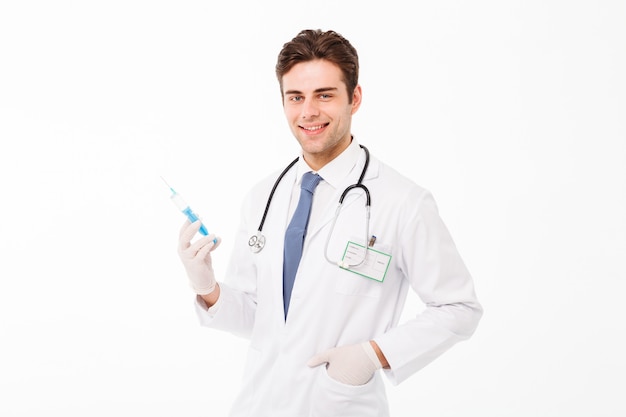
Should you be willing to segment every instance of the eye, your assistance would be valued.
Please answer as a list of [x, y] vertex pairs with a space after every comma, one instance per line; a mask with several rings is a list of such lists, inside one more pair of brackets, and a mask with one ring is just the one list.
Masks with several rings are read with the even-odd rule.
[[303, 97], [301, 96], [291, 96], [290, 98], [289, 96], [289, 101], [295, 102], [299, 102], [303, 100]]
[[324, 93], [319, 95], [319, 98], [323, 100], [327, 100], [333, 97], [329, 94]]

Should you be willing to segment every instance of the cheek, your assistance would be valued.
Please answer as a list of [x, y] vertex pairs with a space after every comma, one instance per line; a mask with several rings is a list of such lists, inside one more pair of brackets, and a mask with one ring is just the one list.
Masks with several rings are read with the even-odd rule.
[[299, 112], [292, 106], [284, 106], [284, 114], [287, 120], [290, 121], [294, 121], [298, 119], [299, 117]]

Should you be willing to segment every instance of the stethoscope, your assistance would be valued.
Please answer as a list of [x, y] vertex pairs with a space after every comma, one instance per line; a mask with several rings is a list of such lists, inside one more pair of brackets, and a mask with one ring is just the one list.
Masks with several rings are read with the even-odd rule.
[[[366, 250], [360, 262], [353, 264], [347, 263], [343, 261], [332, 261], [327, 255], [329, 243], [335, 227], [344, 199], [351, 190], [358, 188], [362, 189], [365, 193], [366, 197], [366, 202], [365, 207], [366, 213], [365, 242], [368, 242], [371, 199], [369, 190], [362, 182], [366, 173], [370, 159], [370, 155], [368, 150], [364, 145], [359, 145], [365, 152], [366, 159], [363, 169], [357, 183], [351, 185], [344, 189], [338, 204], [330, 231], [327, 237], [324, 254], [327, 261], [333, 264], [336, 264], [345, 269], [361, 265], [366, 259], [367, 252]], [[297, 157], [283, 170], [275, 182], [268, 198], [264, 212], [260, 224], [256, 233], [250, 237], [248, 243], [250, 250], [254, 253], [258, 253], [265, 247], [266, 239], [262, 232], [262, 229], [265, 221], [276, 189], [285, 175], [298, 161], [300, 157]]]

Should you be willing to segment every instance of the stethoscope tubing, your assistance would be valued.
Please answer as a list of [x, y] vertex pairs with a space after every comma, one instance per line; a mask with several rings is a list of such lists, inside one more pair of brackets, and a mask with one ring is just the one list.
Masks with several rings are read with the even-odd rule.
[[[348, 193], [352, 190], [359, 188], [363, 190], [365, 194], [366, 200], [365, 244], [367, 244], [369, 233], [369, 228], [371, 197], [368, 188], [362, 183], [368, 168], [370, 160], [369, 150], [363, 145], [359, 145], [364, 151], [366, 156], [365, 163], [357, 183], [351, 185], [346, 188], [341, 195], [329, 233], [326, 242], [324, 254], [327, 261], [346, 269], [361, 265], [365, 260], [367, 256], [367, 248], [364, 255], [360, 262], [356, 264], [348, 264], [341, 261], [334, 262], [327, 256], [328, 246], [338, 217], [344, 200]], [[268, 214], [275, 191], [283, 178], [286, 174], [298, 161], [300, 157], [297, 157], [284, 169], [276, 180], [268, 197], [264, 212], [256, 234], [250, 237], [248, 244], [253, 252], [257, 253], [261, 251], [265, 244], [265, 238], [262, 233], [263, 227]]]
[[258, 229], [258, 233], [261, 233], [265, 221], [270, 207], [273, 196], [278, 186], [283, 178], [290, 169], [296, 164], [300, 157], [296, 157], [281, 173], [275, 182], [271, 191], [269, 195], [263, 215], [260, 223]]

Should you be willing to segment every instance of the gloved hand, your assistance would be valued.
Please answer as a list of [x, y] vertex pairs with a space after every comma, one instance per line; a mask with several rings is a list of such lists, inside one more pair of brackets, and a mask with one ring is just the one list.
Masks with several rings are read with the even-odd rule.
[[363, 385], [369, 381], [377, 370], [383, 368], [373, 348], [369, 342], [365, 342], [360, 344], [344, 346], [332, 348], [316, 355], [309, 360], [307, 364], [310, 368], [326, 363], [327, 372], [330, 377], [342, 383], [350, 385]]
[[200, 238], [191, 244], [191, 240], [199, 230], [201, 225], [201, 220], [190, 224], [187, 220], [180, 230], [178, 253], [188, 276], [190, 285], [195, 292], [200, 295], [206, 295], [213, 292], [217, 283], [214, 274], [210, 253], [218, 247], [221, 242], [221, 239], [212, 234]]

